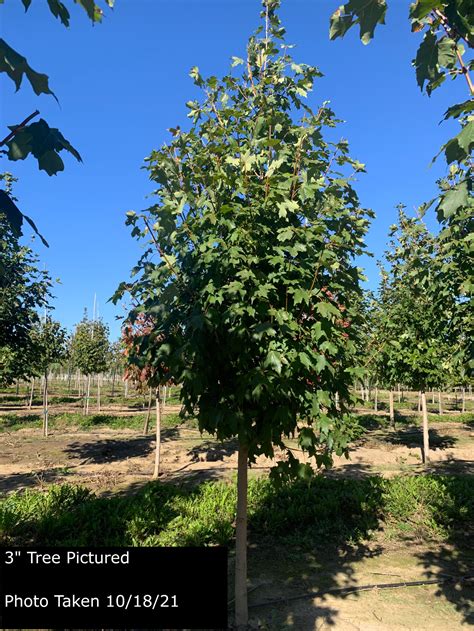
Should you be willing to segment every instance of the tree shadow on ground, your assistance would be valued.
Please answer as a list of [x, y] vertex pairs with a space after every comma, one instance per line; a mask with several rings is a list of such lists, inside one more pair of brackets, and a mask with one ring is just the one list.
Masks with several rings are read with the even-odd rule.
[[83, 443], [78, 441], [70, 443], [64, 452], [73, 458], [80, 458], [84, 460], [80, 464], [93, 463], [98, 464], [114, 462], [135, 457], [146, 457], [154, 450], [154, 436], [138, 437], [123, 439], [104, 439]]
[[[385, 552], [386, 539], [371, 540], [373, 533], [381, 529], [386, 499], [384, 481], [377, 477], [364, 478], [363, 465], [357, 465], [359, 479], [333, 479], [319, 475], [311, 484], [295, 483], [277, 487], [254, 485], [249, 496], [249, 602], [252, 621], [261, 621], [263, 629], [291, 629], [305, 631], [343, 623], [338, 602], [347, 599], [352, 589], [360, 585], [360, 566]], [[235, 494], [231, 487], [221, 487], [223, 491], [206, 493], [206, 485], [192, 486], [184, 470], [178, 484], [159, 481], [140, 487], [136, 494], [125, 493], [108, 498], [95, 497], [84, 490], [62, 487], [54, 492], [52, 499], [33, 511], [27, 509], [21, 520], [14, 509], [15, 519], [8, 521], [3, 535], [10, 545], [73, 545], [96, 546], [131, 545], [162, 545], [161, 532], [173, 532], [173, 545], [188, 546], [197, 545], [232, 544]], [[440, 549], [415, 552], [426, 579], [463, 575], [469, 572], [469, 559], [453, 534]], [[456, 527], [456, 516], [464, 505], [472, 512], [472, 495], [467, 477], [465, 483], [446, 480], [450, 501], [438, 505], [447, 522]], [[465, 582], [456, 587], [452, 582], [435, 588], [470, 622], [467, 606], [471, 593], [469, 584]], [[229, 600], [233, 598], [233, 565], [231, 561]], [[374, 576], [373, 582], [393, 582], [393, 578], [380, 579]], [[359, 598], [358, 592], [351, 594], [352, 600]]]
[[191, 458], [191, 462], [205, 461], [210, 462], [223, 461], [225, 457], [229, 457], [238, 451], [238, 442], [236, 439], [224, 442], [208, 440], [194, 447], [188, 451], [186, 455]]
[[[77, 441], [70, 443], [68, 447], [63, 451], [73, 458], [83, 458], [81, 464], [92, 463], [98, 464], [114, 462], [130, 458], [147, 456], [155, 449], [155, 438], [154, 433], [150, 435], [119, 439], [103, 439], [84, 443]], [[170, 428], [161, 431], [161, 437], [162, 443], [176, 439], [180, 431], [176, 428]]]
[[[387, 431], [380, 435], [380, 440], [396, 445], [403, 445], [410, 448], [421, 448], [423, 445], [423, 436], [421, 428], [409, 428], [403, 429]], [[429, 429], [429, 440], [430, 450], [444, 450], [452, 447], [459, 441], [456, 437], [441, 434], [435, 429]]]
[[416, 555], [427, 579], [450, 579], [454, 579], [438, 584], [436, 591], [436, 597], [442, 596], [451, 603], [454, 607], [463, 617], [463, 622], [469, 625], [474, 625], [474, 554], [473, 550], [462, 545], [458, 545], [452, 538], [448, 544], [440, 545], [436, 551], [421, 552]]

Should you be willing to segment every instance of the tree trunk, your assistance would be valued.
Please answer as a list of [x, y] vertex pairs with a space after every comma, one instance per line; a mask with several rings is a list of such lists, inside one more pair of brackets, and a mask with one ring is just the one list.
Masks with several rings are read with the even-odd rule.
[[394, 394], [392, 389], [390, 389], [389, 394], [389, 414], [390, 426], [395, 429], [395, 424], [394, 403]]
[[28, 405], [28, 409], [31, 410], [34, 394], [34, 389], [35, 379], [34, 376], [31, 382], [31, 387], [29, 401]]
[[129, 397], [128, 396], [128, 380], [125, 380], [124, 395], [125, 398]]
[[114, 369], [113, 373], [112, 382], [112, 387], [111, 398], [115, 397], [114, 396], [115, 390], [115, 384], [116, 372]]
[[149, 428], [149, 423], [151, 414], [152, 394], [152, 388], [149, 388], [149, 397], [147, 414], [144, 425], [143, 432], [146, 436], [148, 434]]
[[97, 378], [97, 409], [99, 413], [101, 409], [101, 396], [100, 379], [100, 375], [98, 375]]
[[428, 414], [427, 409], [426, 394], [424, 390], [421, 393], [422, 416], [423, 430], [423, 445], [422, 458], [423, 464], [427, 464], [429, 460], [429, 444], [428, 421]]
[[418, 412], [419, 414], [422, 410], [422, 394], [420, 390], [418, 393]]
[[163, 415], [165, 412], [166, 401], [167, 395], [167, 385], [163, 386], [163, 401], [162, 405]]
[[43, 416], [44, 414], [43, 423], [43, 434], [46, 438], [48, 435], [48, 376], [46, 370], [44, 379], [43, 402]]
[[161, 405], [159, 387], [156, 390], [156, 436], [155, 459], [153, 477], [153, 479], [157, 479], [159, 477], [160, 469], [160, 462], [161, 440]]
[[88, 375], [87, 382], [86, 401], [86, 409], [85, 414], [88, 415], [89, 413], [89, 405], [90, 391], [91, 375]]
[[398, 384], [398, 403], [401, 403], [401, 391], [400, 384]]
[[248, 622], [247, 581], [247, 491], [248, 483], [247, 478], [248, 456], [248, 447], [239, 441], [238, 462], [237, 499], [236, 537], [235, 578], [235, 622], [238, 630], [246, 629]]
[[463, 386], [462, 391], [462, 413], [465, 413], [465, 389]]
[[374, 394], [374, 411], [377, 412], [378, 410], [378, 389], [379, 388], [375, 387]]
[[439, 412], [440, 415], [444, 414], [443, 413], [442, 396], [441, 390], [439, 390], [438, 393]]

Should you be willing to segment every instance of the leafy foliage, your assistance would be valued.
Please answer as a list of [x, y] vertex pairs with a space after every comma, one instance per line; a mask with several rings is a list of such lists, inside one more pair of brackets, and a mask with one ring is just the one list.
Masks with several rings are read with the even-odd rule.
[[31, 332], [31, 337], [34, 350], [34, 365], [37, 371], [41, 375], [47, 373], [52, 364], [63, 361], [66, 358], [68, 349], [68, 336], [66, 331], [57, 321], [53, 321], [49, 316], [35, 325]]
[[344, 35], [353, 25], [358, 24], [360, 28], [360, 36], [361, 40], [364, 44], [368, 44], [373, 37], [377, 24], [385, 24], [385, 18], [387, 7], [385, 0], [350, 0], [345, 5], [341, 5], [332, 15], [330, 19], [330, 38], [335, 39]]
[[19, 245], [18, 237], [13, 231], [4, 214], [0, 213], [0, 373], [0, 384], [7, 385], [15, 380], [29, 375], [31, 370], [32, 349], [30, 331], [38, 319], [37, 309], [46, 306], [51, 296], [50, 291], [52, 284], [49, 274], [45, 271], [40, 271], [37, 266], [38, 259], [29, 247]]
[[[82, 161], [79, 153], [64, 137], [58, 129], [49, 127], [48, 123], [43, 119], [31, 124], [25, 124], [40, 112], [36, 111], [21, 124], [10, 126], [11, 133], [0, 142], [0, 146], [7, 145], [8, 151], [0, 150], [11, 160], [23, 160], [30, 154], [36, 158], [40, 169], [45, 171], [50, 175], [54, 175], [64, 169], [64, 163], [58, 152], [65, 150], [72, 154], [77, 160]], [[5, 40], [0, 38], [0, 73], [5, 73], [14, 83], [17, 92], [26, 77], [36, 95], [49, 94], [56, 97], [50, 88], [48, 76], [33, 70], [25, 57], [11, 47]], [[46, 242], [39, 233], [33, 221], [14, 205], [11, 205], [4, 191], [0, 191], [0, 210], [3, 214], [17, 236], [21, 235], [23, 220], [27, 221], [47, 246]], [[80, 5], [93, 23], [101, 21], [104, 12], [94, 0], [73, 0]], [[52, 14], [59, 19], [64, 26], [69, 26], [70, 14], [65, 4], [59, 0], [48, 0], [48, 7]], [[31, 5], [32, 0], [21, 0], [26, 12]], [[115, 0], [105, 0], [106, 4], [112, 8]]]
[[108, 327], [100, 320], [89, 320], [86, 313], [81, 322], [77, 324], [73, 336], [71, 346], [71, 352], [74, 365], [81, 370], [83, 374], [88, 375], [97, 374], [105, 371], [108, 366], [109, 352]]
[[436, 241], [426, 228], [420, 217], [408, 218], [400, 207], [398, 225], [392, 226], [390, 233], [392, 240], [386, 258], [390, 266], [388, 270], [382, 269], [382, 275], [377, 323], [374, 329], [374, 337], [380, 350], [375, 357], [377, 372], [382, 383], [392, 388], [396, 383], [403, 383], [414, 389], [423, 390], [427, 387], [434, 387], [446, 382], [447, 375], [452, 368], [450, 357], [451, 350], [448, 341], [455, 305], [454, 297], [443, 285], [439, 252]]
[[[38, 161], [38, 165], [40, 169], [46, 171], [48, 175], [55, 175], [60, 171], [64, 170], [64, 164], [58, 153], [65, 150], [72, 154], [79, 161], [83, 161], [80, 155], [77, 151], [64, 137], [58, 129], [50, 127], [44, 119], [40, 119], [39, 121], [26, 126], [16, 133], [14, 137], [7, 143], [8, 149], [8, 158], [13, 161], [20, 160], [24, 160], [31, 153]], [[15, 131], [15, 125], [9, 128]]]
[[[318, 465], [330, 462], [330, 451], [347, 451], [346, 426], [351, 399], [352, 367], [359, 316], [354, 306], [361, 275], [352, 258], [364, 251], [363, 240], [371, 213], [361, 208], [352, 185], [353, 175], [364, 166], [349, 157], [347, 140], [332, 144], [323, 139], [323, 128], [333, 128], [338, 121], [325, 102], [314, 112], [305, 100], [320, 72], [316, 67], [293, 62], [283, 41], [284, 31], [276, 14], [278, 1], [264, 2], [269, 11], [263, 38], [263, 26], [249, 39], [246, 62], [234, 57], [233, 67], [244, 66], [241, 75], [203, 78], [196, 67], [190, 73], [204, 99], [188, 101], [191, 130], [171, 129], [171, 142], [149, 156], [147, 169], [156, 186], [157, 203], [141, 214], [127, 213], [133, 236], [151, 238], [150, 245], [134, 270], [137, 278], [131, 285], [123, 283], [114, 297], [117, 301], [128, 288], [136, 305], [128, 317], [132, 325], [141, 313], [153, 320], [153, 329], [139, 339], [136, 356], [164, 379], [168, 374], [182, 386], [181, 395], [186, 412], [197, 416], [200, 427], [221, 439], [236, 436], [248, 446], [251, 462], [259, 454], [273, 455], [273, 445], [284, 447], [284, 436], [298, 434], [300, 446], [316, 457]], [[298, 472], [304, 477], [312, 473], [288, 452], [288, 462], [278, 465], [282, 473]], [[293, 121], [293, 111], [304, 113], [300, 121]]]

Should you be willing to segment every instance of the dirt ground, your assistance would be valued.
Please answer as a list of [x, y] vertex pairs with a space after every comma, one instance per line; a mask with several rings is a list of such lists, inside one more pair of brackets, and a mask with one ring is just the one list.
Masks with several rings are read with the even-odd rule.
[[[383, 538], [340, 551], [338, 558], [328, 552], [327, 558], [319, 551], [313, 555], [303, 551], [260, 547], [249, 553], [249, 599], [252, 627], [256, 629], [306, 631], [350, 631], [445, 631], [469, 628], [474, 622], [474, 585], [472, 580], [392, 589], [381, 587], [354, 593], [331, 593], [321, 596], [313, 593], [348, 587], [466, 576], [474, 573], [474, 551], [460, 550], [447, 545], [430, 547], [417, 541], [395, 542]], [[0, 433], [0, 494], [27, 488], [43, 488], [52, 483], [81, 483], [100, 493], [131, 492], [150, 480], [154, 456], [154, 435], [144, 436], [135, 430], [116, 430], [100, 428], [87, 431], [69, 429], [52, 431], [47, 439], [43, 438], [40, 429], [25, 429]], [[231, 441], [222, 445], [185, 425], [162, 431], [162, 479], [172, 481], [220, 479], [235, 475], [237, 461], [236, 444]], [[421, 436], [419, 428], [401, 427], [395, 430], [379, 429], [368, 432], [350, 450], [350, 460], [336, 457], [334, 468], [325, 475], [358, 477], [377, 473], [387, 476], [402, 472], [421, 472]], [[430, 424], [431, 453], [428, 471], [474, 473], [474, 431], [466, 424], [451, 422]], [[261, 457], [252, 469], [254, 476], [266, 472], [273, 463]]]
[[[0, 433], [0, 494], [26, 488], [41, 488], [48, 484], [69, 482], [84, 484], [100, 493], [131, 489], [148, 481], [153, 470], [154, 448], [154, 435], [143, 436], [135, 430], [98, 428], [90, 430], [52, 430], [47, 438], [43, 438], [40, 429], [24, 429]], [[237, 460], [236, 443], [231, 441], [223, 444], [202, 435], [196, 430], [179, 426], [162, 432], [162, 478], [167, 480], [178, 479], [215, 479], [230, 476], [235, 472]], [[365, 476], [376, 473], [389, 476], [401, 472], [415, 472], [421, 469], [421, 437], [419, 429], [411, 427], [394, 430], [379, 430], [368, 433], [351, 448], [349, 461], [344, 457], [335, 457], [334, 468], [327, 475]], [[431, 423], [430, 438], [431, 446], [429, 471], [474, 473], [474, 433], [470, 427], [461, 423], [450, 422], [442, 424]], [[265, 472], [272, 466], [273, 462], [263, 457], [251, 468], [254, 474]], [[297, 451], [296, 444], [291, 445]]]

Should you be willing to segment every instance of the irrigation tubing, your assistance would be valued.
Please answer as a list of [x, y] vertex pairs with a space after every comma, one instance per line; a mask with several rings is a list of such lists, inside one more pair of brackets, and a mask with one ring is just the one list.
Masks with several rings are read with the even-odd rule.
[[255, 608], [308, 598], [315, 598], [333, 594], [341, 595], [345, 595], [362, 591], [366, 591], [374, 589], [393, 589], [405, 587], [411, 587], [435, 584], [442, 584], [450, 582], [457, 583], [474, 579], [474, 574], [460, 577], [451, 577], [414, 581], [410, 581], [391, 583], [383, 583], [340, 588], [333, 588], [323, 591], [312, 591], [297, 595], [272, 599], [259, 603], [249, 604], [249, 608]]

